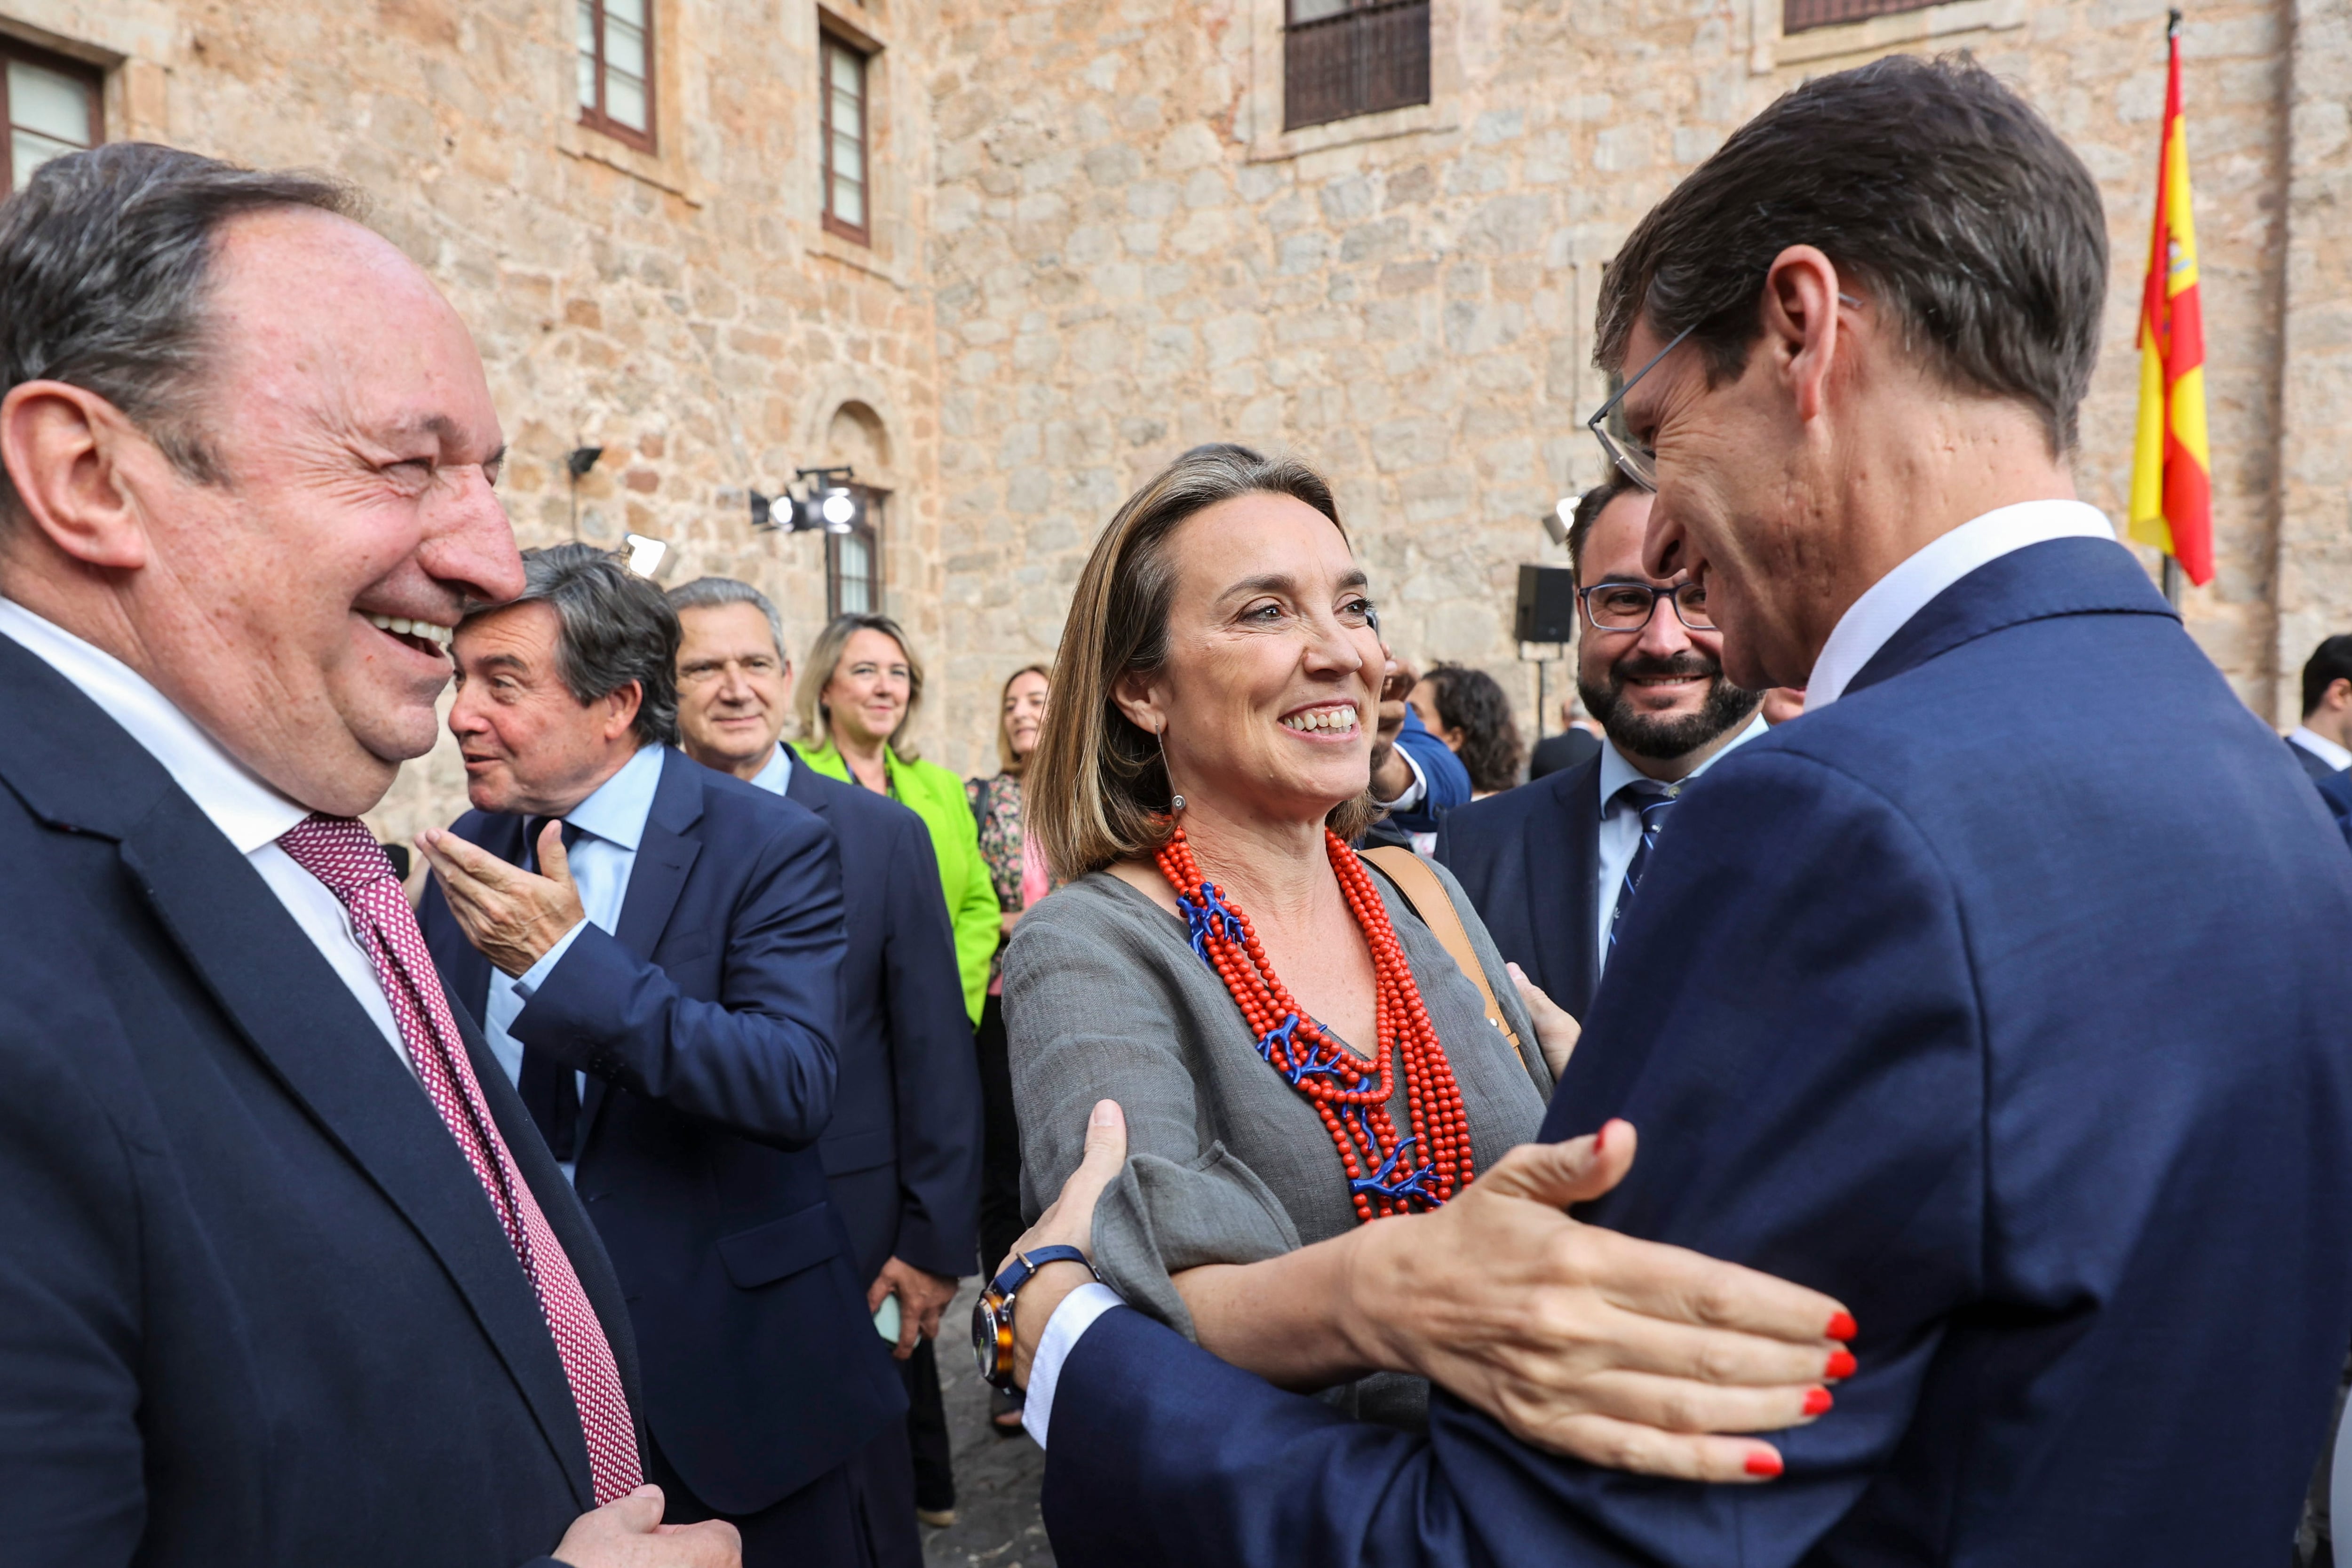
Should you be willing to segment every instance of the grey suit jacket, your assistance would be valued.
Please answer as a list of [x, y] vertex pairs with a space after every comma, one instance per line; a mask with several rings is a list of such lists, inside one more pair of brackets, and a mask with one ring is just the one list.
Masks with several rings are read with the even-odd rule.
[[[1079, 1163], [1091, 1105], [1110, 1097], [1127, 1112], [1129, 1165], [1097, 1206], [1094, 1239], [1097, 1269], [1129, 1301], [1193, 1338], [1192, 1323], [1170, 1276], [1200, 1264], [1256, 1262], [1354, 1229], [1359, 1224], [1335, 1148], [1311, 1105], [1265, 1063], [1224, 984], [1192, 950], [1184, 923], [1118, 879], [1096, 872], [1059, 890], [1024, 915], [1004, 953], [1003, 1001], [1023, 1150], [1024, 1213], [1034, 1216]], [[1532, 1026], [1474, 908], [1443, 867], [1438, 868], [1496, 994], [1524, 1045], [1518, 1053], [1486, 1020], [1479, 993], [1382, 877], [1373, 877], [1462, 1092], [1476, 1170], [1483, 1172], [1509, 1148], [1535, 1136], [1550, 1088]], [[1339, 1390], [1333, 1401], [1360, 1415], [1414, 1426], [1425, 1413], [1426, 1384], [1383, 1373]], [[1400, 1127], [1408, 1123], [1400, 1074], [1390, 1108]]]

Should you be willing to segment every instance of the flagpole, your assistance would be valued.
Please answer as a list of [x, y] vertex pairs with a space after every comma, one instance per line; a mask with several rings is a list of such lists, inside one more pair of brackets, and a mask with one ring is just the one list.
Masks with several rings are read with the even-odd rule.
[[[2162, 555], [2161, 584], [2165, 599], [2177, 611], [2180, 606], [2183, 595], [2182, 570], [2177, 556], [2168, 552]], [[2177, 7], [2168, 9], [2167, 37], [2168, 47], [2176, 51], [2183, 21], [2183, 12]]]

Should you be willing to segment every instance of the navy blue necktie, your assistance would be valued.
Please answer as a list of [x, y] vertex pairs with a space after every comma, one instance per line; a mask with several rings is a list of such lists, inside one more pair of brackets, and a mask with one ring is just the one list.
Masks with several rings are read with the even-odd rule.
[[[574, 1070], [538, 1049], [525, 1047], [517, 1085], [519, 1095], [558, 1162], [573, 1161], [581, 1104]], [[547, 816], [526, 817], [523, 868], [536, 870], [540, 837], [551, 818]], [[582, 830], [567, 821], [562, 824], [561, 838], [567, 853], [574, 847]]]
[[1622, 879], [1611, 920], [1609, 941], [1612, 952], [1627, 912], [1654, 849], [1665, 815], [1675, 802], [1680, 786], [1663, 784], [1643, 779], [1628, 785], [1623, 793], [1637, 800], [1640, 815], [1640, 838]]

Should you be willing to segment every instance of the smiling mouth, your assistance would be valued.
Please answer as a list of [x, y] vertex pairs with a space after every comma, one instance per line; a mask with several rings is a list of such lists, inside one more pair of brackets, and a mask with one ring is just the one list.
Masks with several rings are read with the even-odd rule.
[[1283, 717], [1280, 721], [1284, 727], [1303, 733], [1345, 734], [1355, 732], [1359, 724], [1359, 712], [1352, 704], [1335, 707], [1316, 709]]
[[424, 620], [367, 613], [366, 617], [371, 625], [421, 652], [436, 657], [442, 656], [453, 640], [455, 629]]

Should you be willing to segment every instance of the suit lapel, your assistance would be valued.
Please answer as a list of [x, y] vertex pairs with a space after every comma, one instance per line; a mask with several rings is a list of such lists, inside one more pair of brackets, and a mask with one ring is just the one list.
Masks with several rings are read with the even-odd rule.
[[[682, 752], [672, 749], [664, 752], [662, 773], [632, 867], [614, 938], [626, 950], [649, 962], [667, 928], [701, 847], [699, 840], [686, 835], [701, 816], [703, 769]], [[591, 1074], [583, 1101], [577, 1148], [584, 1152], [607, 1095], [604, 1080]]]
[[1595, 911], [1598, 876], [1599, 761], [1596, 756], [1573, 772], [1574, 782], [1563, 791], [1562, 810], [1546, 814], [1548, 825], [1562, 840], [1553, 863], [1567, 869], [1552, 896], [1566, 902], [1558, 912], [1559, 929], [1568, 935], [1567, 950], [1559, 964], [1558, 979], [1563, 989], [1548, 992], [1580, 1019], [1586, 1015], [1597, 985]]
[[469, 1166], [445, 1126], [363, 1010], [258, 876], [184, 794], [173, 787], [120, 841], [122, 860], [173, 942], [286, 1090], [368, 1176], [436, 1254], [499, 1354], [567, 1472], [583, 1509], [593, 1505], [586, 1450], [570, 1390], [541, 1307]]

